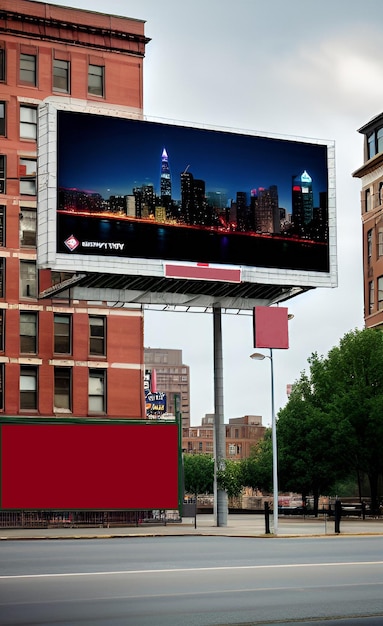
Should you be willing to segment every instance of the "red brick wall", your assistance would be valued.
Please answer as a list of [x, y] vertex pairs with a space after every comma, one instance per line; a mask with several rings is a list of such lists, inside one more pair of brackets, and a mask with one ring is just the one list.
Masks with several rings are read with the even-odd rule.
[[[6, 206], [6, 242], [0, 253], [5, 258], [6, 268], [4, 301], [5, 305], [5, 375], [4, 414], [19, 415], [19, 386], [20, 360], [25, 363], [25, 355], [20, 355], [20, 342], [19, 309], [30, 306], [39, 316], [39, 330], [38, 353], [27, 360], [39, 368], [39, 390], [38, 413], [47, 417], [52, 416], [54, 401], [54, 362], [72, 367], [72, 416], [84, 417], [88, 415], [88, 374], [93, 362], [105, 364], [107, 375], [107, 417], [146, 418], [143, 397], [143, 319], [138, 311], [131, 315], [109, 315], [108, 307], [98, 306], [96, 314], [105, 314], [107, 321], [107, 351], [105, 357], [89, 357], [89, 302], [73, 303], [66, 293], [53, 299], [19, 299], [19, 275], [20, 257], [36, 259], [36, 249], [19, 248], [19, 219], [20, 207], [37, 201], [36, 196], [19, 197], [19, 155], [32, 158], [37, 156], [37, 142], [20, 139], [20, 100], [37, 104], [52, 95], [125, 106], [141, 111], [143, 104], [143, 58], [147, 41], [144, 34], [144, 21], [113, 16], [23, 0], [1, 0], [1, 10], [31, 16], [36, 19], [17, 20], [9, 16], [6, 22], [0, 18], [0, 41], [4, 43], [6, 54], [6, 81], [1, 84], [0, 100], [6, 102], [7, 130], [5, 138], [1, 138], [1, 154], [7, 155], [7, 193], [0, 197], [0, 203]], [[53, 350], [54, 327], [53, 323], [54, 311], [67, 311], [73, 314], [73, 350], [71, 355], [54, 355]], [[71, 63], [71, 94], [53, 94], [52, 61], [55, 49]], [[36, 87], [21, 85], [19, 79], [19, 57], [21, 49], [38, 55], [38, 78]], [[105, 65], [105, 97], [92, 97], [87, 94], [88, 66], [90, 60]], [[50, 270], [44, 270], [40, 272], [39, 290], [43, 291], [51, 286]], [[92, 32], [86, 28], [80, 29], [73, 25], [81, 25], [102, 30]]]

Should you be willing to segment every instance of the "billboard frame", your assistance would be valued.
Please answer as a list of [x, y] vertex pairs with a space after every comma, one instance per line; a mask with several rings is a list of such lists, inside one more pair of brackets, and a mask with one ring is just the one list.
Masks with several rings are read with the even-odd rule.
[[[97, 105], [58, 97], [48, 97], [39, 108], [38, 210], [38, 267], [44, 269], [72, 273], [77, 277], [72, 293], [74, 297], [82, 298], [85, 292], [94, 291], [95, 299], [99, 299], [99, 288], [106, 290], [106, 300], [115, 300], [117, 290], [118, 300], [143, 304], [183, 306], [191, 302], [193, 306], [211, 307], [218, 304], [224, 308], [251, 309], [255, 306], [282, 302], [302, 292], [319, 287], [337, 287], [336, 213], [335, 198], [335, 143], [331, 141], [215, 127], [147, 117], [128, 108], [111, 106], [101, 103]], [[201, 263], [184, 261], [125, 257], [113, 257], [57, 252], [57, 112], [63, 110], [71, 112], [84, 113], [206, 130], [222, 131], [234, 134], [245, 134], [250, 136], [321, 145], [327, 147], [328, 189], [328, 235], [329, 272], [319, 271], [217, 264], [201, 267]], [[50, 297], [54, 293], [48, 289], [41, 297]], [[104, 281], [98, 280], [102, 274]], [[104, 280], [109, 275], [110, 281]]]

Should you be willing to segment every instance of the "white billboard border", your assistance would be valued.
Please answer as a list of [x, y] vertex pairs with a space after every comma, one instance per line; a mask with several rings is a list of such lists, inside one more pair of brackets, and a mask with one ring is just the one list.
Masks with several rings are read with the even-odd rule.
[[214, 264], [210, 267], [231, 268], [241, 268], [241, 283], [295, 286], [305, 289], [320, 287], [337, 287], [337, 276], [336, 206], [335, 181], [335, 141], [257, 132], [240, 129], [223, 128], [162, 119], [144, 117], [140, 111], [133, 109], [58, 97], [48, 97], [39, 108], [38, 171], [38, 235], [37, 256], [39, 269], [49, 269], [62, 272], [101, 273], [165, 278], [165, 265], [170, 263], [194, 267], [197, 263], [180, 262], [176, 259], [170, 260], [101, 256], [58, 253], [56, 241], [57, 221], [57, 112], [61, 110], [156, 122], [195, 128], [237, 133], [327, 146], [328, 154], [328, 215], [329, 237], [329, 272], [318, 272], [277, 268], [239, 266]]

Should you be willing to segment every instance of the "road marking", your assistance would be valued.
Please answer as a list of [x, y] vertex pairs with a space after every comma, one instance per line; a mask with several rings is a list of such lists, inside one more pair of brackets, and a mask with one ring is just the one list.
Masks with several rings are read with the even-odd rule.
[[287, 564], [261, 565], [227, 566], [206, 567], [186, 568], [168, 569], [132, 570], [89, 572], [50, 573], [36, 574], [6, 575], [0, 575], [0, 580], [15, 579], [33, 579], [44, 578], [67, 577], [104, 576], [124, 575], [157, 574], [185, 573], [202, 572], [244, 570], [284, 569], [289, 568], [335, 567], [354, 566], [364, 566], [383, 565], [383, 561], [367, 561], [369, 562], [311, 563]]

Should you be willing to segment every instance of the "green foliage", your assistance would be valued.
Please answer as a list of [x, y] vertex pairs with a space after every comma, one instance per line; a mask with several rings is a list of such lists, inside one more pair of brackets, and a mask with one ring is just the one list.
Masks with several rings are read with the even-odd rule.
[[259, 441], [257, 445], [252, 447], [250, 457], [241, 461], [241, 473], [243, 486], [249, 487], [269, 493], [272, 491], [272, 447], [271, 428], [265, 430], [264, 440]]
[[336, 481], [367, 473], [370, 483], [372, 507], [376, 509], [378, 496], [378, 479], [383, 470], [383, 375], [383, 333], [377, 330], [366, 329], [349, 332], [341, 339], [340, 343], [329, 352], [326, 358], [313, 354], [308, 361], [310, 368], [309, 374], [303, 373], [294, 387], [288, 403], [280, 413], [277, 425], [280, 484], [282, 489], [299, 491], [303, 494], [314, 493], [314, 498], [320, 493], [328, 493]]
[[184, 469], [184, 484], [185, 492], [196, 495], [206, 493], [213, 493], [214, 475], [214, 460], [210, 455], [198, 454], [185, 454], [183, 459]]
[[225, 459], [224, 468], [217, 471], [217, 480], [218, 488], [227, 492], [228, 497], [235, 497], [240, 495], [243, 487], [241, 468], [241, 462], [228, 459]]

